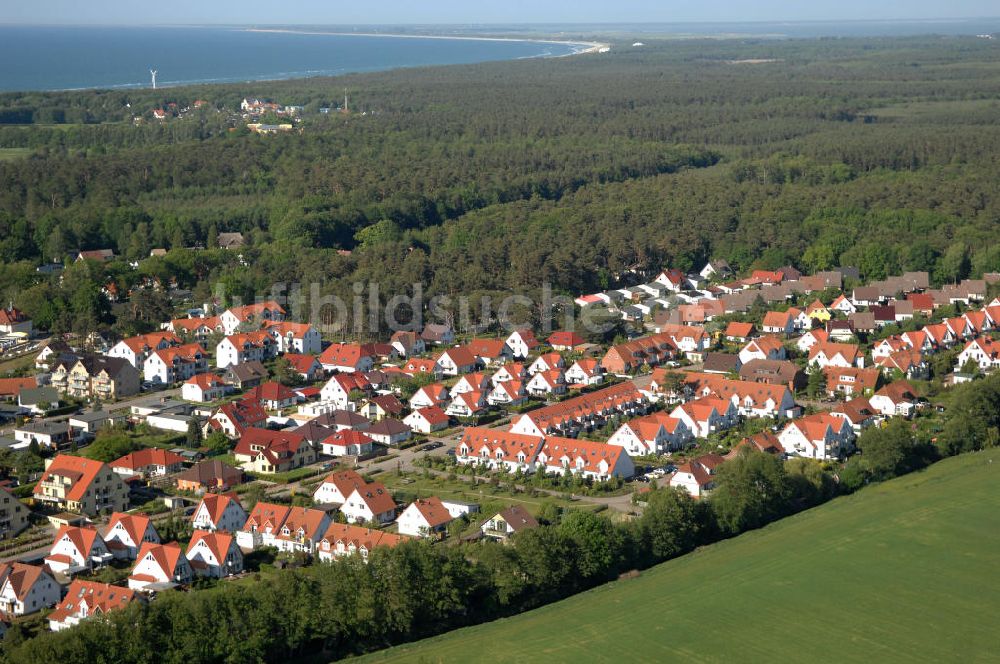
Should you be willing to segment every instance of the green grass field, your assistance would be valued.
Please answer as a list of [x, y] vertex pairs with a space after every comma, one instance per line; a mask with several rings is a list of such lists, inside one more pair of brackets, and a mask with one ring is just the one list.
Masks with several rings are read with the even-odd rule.
[[0, 148], [0, 161], [7, 161], [26, 157], [31, 154], [32, 150], [29, 148]]
[[889, 482], [643, 572], [638, 578], [616, 582], [529, 613], [369, 655], [365, 662], [894, 662], [999, 661], [1000, 633], [996, 626], [1000, 601], [1000, 450], [949, 459], [923, 472]]

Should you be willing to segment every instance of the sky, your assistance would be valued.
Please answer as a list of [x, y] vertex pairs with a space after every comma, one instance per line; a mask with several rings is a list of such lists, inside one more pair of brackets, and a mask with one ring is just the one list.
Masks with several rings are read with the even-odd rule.
[[111, 24], [130, 25], [153, 24], [320, 24], [339, 25], [362, 24], [582, 23], [786, 21], [920, 19], [992, 17], [1000, 15], [998, 0], [376, 0], [372, 2], [350, 2], [346, 0], [291, 0], [283, 3], [272, 0], [168, 0], [162, 3], [139, 0], [0, 0], [0, 24]]

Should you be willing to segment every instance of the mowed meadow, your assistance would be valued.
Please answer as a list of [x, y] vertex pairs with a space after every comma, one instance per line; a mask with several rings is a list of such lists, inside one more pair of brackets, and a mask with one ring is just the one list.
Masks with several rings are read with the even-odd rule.
[[1000, 631], [994, 626], [1000, 603], [1000, 451], [990, 450], [945, 460], [924, 471], [893, 480], [653, 568], [637, 578], [619, 581], [519, 616], [461, 630], [368, 656], [365, 662], [587, 662], [664, 661], [725, 662], [886, 662], [995, 661], [1000, 654]]

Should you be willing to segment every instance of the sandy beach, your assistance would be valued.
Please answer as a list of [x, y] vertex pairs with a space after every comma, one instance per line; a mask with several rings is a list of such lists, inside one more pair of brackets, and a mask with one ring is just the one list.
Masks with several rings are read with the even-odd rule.
[[244, 28], [246, 32], [341, 36], [374, 37], [421, 39], [480, 41], [517, 42], [566, 45], [574, 47], [574, 52], [567, 54], [553, 57], [562, 57], [587, 53], [595, 53], [604, 48], [611, 48], [609, 43], [566, 41], [558, 40], [504, 37], [429, 35], [403, 34], [393, 33], [375, 33], [311, 31], [280, 28]]

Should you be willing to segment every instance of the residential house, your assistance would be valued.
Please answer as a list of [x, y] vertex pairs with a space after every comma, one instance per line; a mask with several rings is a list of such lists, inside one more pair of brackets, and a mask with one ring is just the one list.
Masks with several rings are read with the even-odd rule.
[[418, 499], [412, 503], [402, 512], [397, 520], [399, 534], [417, 537], [430, 538], [440, 537], [453, 518], [437, 496], [425, 499]]
[[539, 373], [558, 370], [565, 368], [565, 361], [561, 354], [556, 352], [541, 354], [536, 360], [529, 365], [528, 370], [528, 374], [533, 376]]
[[777, 437], [786, 453], [791, 456], [799, 456], [815, 459], [833, 459], [842, 458], [852, 451], [855, 434], [853, 428], [845, 419], [837, 417], [829, 413], [817, 413], [794, 420], [788, 423]]
[[258, 361], [252, 361], [235, 365], [230, 365], [224, 372], [222, 377], [224, 382], [238, 391], [244, 391], [255, 387], [268, 379], [269, 374], [266, 368]]
[[501, 365], [508, 361], [512, 356], [512, 352], [504, 340], [494, 339], [473, 339], [464, 347], [484, 366], [496, 366]]
[[511, 472], [532, 472], [534, 465], [544, 440], [542, 436], [520, 434], [483, 427], [466, 427], [456, 450], [456, 462], [463, 465], [482, 465], [491, 470], [505, 469]]
[[961, 371], [970, 361], [979, 367], [979, 371], [988, 372], [1000, 367], [1000, 341], [987, 337], [977, 337], [967, 342], [963, 349], [956, 357], [955, 371]]
[[561, 330], [553, 332], [548, 338], [547, 343], [556, 351], [569, 351], [585, 343], [585, 340], [578, 334], [572, 331], [566, 331]]
[[55, 605], [61, 599], [61, 587], [45, 567], [17, 562], [0, 563], [0, 611], [10, 616], [24, 616]]
[[411, 432], [409, 428], [399, 420], [387, 418], [373, 424], [364, 432], [375, 442], [385, 446], [394, 446], [406, 441], [411, 437]]
[[231, 334], [225, 337], [217, 344], [215, 354], [216, 366], [220, 369], [243, 364], [249, 362], [262, 362], [277, 355], [277, 345], [273, 338], [265, 331], [256, 331]]
[[12, 494], [4, 488], [0, 488], [0, 541], [12, 538], [29, 526], [28, 518], [29, 509]]
[[623, 447], [631, 456], [642, 456], [679, 450], [686, 446], [694, 436], [684, 421], [662, 412], [656, 412], [625, 422], [608, 439], [607, 444]]
[[897, 381], [881, 387], [870, 399], [871, 406], [886, 416], [900, 415], [906, 417], [910, 417], [918, 406], [919, 399], [912, 385], [905, 381]]
[[203, 342], [208, 340], [212, 335], [223, 333], [223, 327], [218, 317], [204, 318], [191, 317], [172, 320], [165, 325], [164, 329], [184, 339], [192, 339], [199, 342]]
[[763, 316], [762, 328], [763, 332], [770, 334], [775, 334], [789, 336], [795, 331], [795, 316], [792, 311], [779, 312], [777, 311], [769, 311]]
[[787, 357], [785, 349], [781, 340], [774, 336], [762, 336], [749, 342], [739, 353], [739, 359], [742, 366], [753, 360], [783, 360]]
[[55, 450], [66, 447], [69, 443], [71, 430], [67, 422], [62, 422], [41, 420], [27, 422], [14, 428], [14, 438], [21, 447], [28, 448], [34, 441], [43, 449]]
[[929, 366], [919, 351], [908, 349], [904, 349], [875, 360], [875, 364], [885, 373], [890, 375], [896, 372], [909, 379], [925, 379], [929, 377]]
[[260, 403], [253, 400], [246, 399], [225, 404], [215, 410], [208, 420], [206, 428], [209, 432], [215, 430], [222, 431], [228, 438], [238, 438], [245, 432], [254, 428], [262, 428], [266, 426], [267, 415]]
[[282, 356], [289, 364], [291, 370], [295, 372], [301, 379], [307, 382], [314, 382], [322, 378], [324, 370], [320, 362], [314, 355], [297, 353], [286, 353]]
[[141, 385], [141, 375], [126, 359], [97, 355], [88, 355], [80, 358], [72, 358], [67, 361], [55, 361], [52, 366], [51, 386], [73, 397], [101, 399], [103, 401], [110, 401], [140, 393]]
[[494, 384], [516, 380], [521, 381], [525, 380], [528, 376], [527, 368], [524, 363], [516, 362], [518, 363], [509, 363], [504, 365], [497, 369], [491, 379]]
[[249, 305], [233, 307], [224, 312], [219, 317], [224, 332], [227, 336], [232, 335], [241, 330], [255, 331], [271, 321], [284, 321], [285, 311], [280, 305], [273, 301], [267, 301]]
[[445, 385], [438, 383], [424, 386], [418, 389], [409, 400], [409, 407], [414, 410], [433, 406], [441, 408], [446, 407], [450, 400], [449, 390]]
[[217, 460], [205, 460], [196, 464], [176, 477], [176, 485], [179, 491], [188, 491], [198, 494], [217, 491], [226, 491], [244, 482], [244, 475], [241, 469], [235, 468]]
[[702, 369], [703, 372], [717, 374], [736, 374], [742, 366], [739, 356], [731, 353], [713, 352], [709, 352], [705, 354]]
[[704, 438], [713, 432], [728, 429], [736, 423], [738, 418], [738, 410], [731, 400], [712, 397], [706, 397], [680, 404], [670, 413], [671, 417], [682, 420], [687, 428], [693, 433], [695, 437]]
[[820, 368], [833, 367], [853, 367], [864, 368], [864, 356], [857, 345], [831, 342], [817, 343], [810, 349], [808, 362], [810, 366], [815, 366]]
[[279, 528], [271, 534], [270, 542], [266, 538], [264, 544], [277, 547], [281, 551], [306, 553], [311, 554], [315, 553], [319, 542], [325, 533], [331, 521], [329, 516], [325, 511], [297, 506], [292, 506]]
[[554, 395], [564, 394], [567, 390], [566, 380], [563, 371], [559, 369], [548, 371], [542, 371], [534, 374], [528, 382], [526, 386], [528, 393], [535, 396]]
[[319, 544], [317, 557], [324, 562], [331, 562], [337, 559], [352, 555], [358, 555], [366, 562], [373, 550], [380, 547], [392, 548], [410, 538], [381, 530], [352, 525], [336, 523], [331, 523]]
[[123, 587], [97, 582], [74, 579], [70, 585], [64, 598], [47, 617], [50, 629], [55, 632], [74, 626], [91, 616], [105, 616], [110, 612], [123, 609], [134, 599], [134, 591]]
[[197, 530], [213, 532], [217, 531], [234, 532], [240, 530], [245, 523], [248, 516], [236, 495], [231, 493], [222, 494], [206, 494], [196, 508], [192, 516], [192, 526]]
[[480, 530], [484, 538], [504, 542], [508, 541], [519, 532], [535, 528], [539, 525], [536, 519], [524, 508], [520, 506], [511, 506], [495, 514], [481, 525]]
[[746, 381], [786, 386], [789, 390], [796, 392], [806, 387], [807, 378], [804, 372], [793, 362], [788, 361], [757, 359], [749, 362], [740, 367], [739, 374], [741, 380]]
[[55, 388], [48, 386], [41, 386], [34, 388], [21, 389], [18, 394], [18, 405], [21, 410], [34, 415], [45, 415], [48, 411], [59, 407], [61, 403], [59, 392]]
[[727, 341], [742, 343], [749, 341], [754, 332], [754, 327], [753, 323], [745, 322], [734, 322], [729, 323], [724, 332], [724, 336]]
[[511, 350], [513, 357], [519, 359], [525, 359], [540, 345], [533, 332], [530, 328], [524, 328], [513, 331], [507, 338], [505, 343]]
[[159, 543], [160, 538], [149, 517], [142, 514], [128, 514], [116, 511], [111, 517], [103, 536], [104, 541], [108, 549], [116, 559], [135, 560], [142, 545], [144, 542]]
[[487, 398], [487, 403], [494, 406], [509, 407], [522, 405], [528, 401], [528, 393], [524, 382], [517, 380], [496, 383], [494, 387], [489, 391]]
[[487, 374], [477, 372], [462, 376], [450, 389], [450, 396], [453, 397], [459, 394], [470, 392], [479, 392], [488, 391], [492, 384], [492, 382]]
[[142, 370], [145, 362], [151, 352], [158, 350], [162, 350], [182, 343], [181, 339], [171, 332], [155, 332], [148, 334], [135, 336], [121, 340], [105, 354], [111, 357], [124, 359], [137, 370]]
[[52, 571], [69, 575], [85, 570], [91, 570], [109, 563], [114, 558], [96, 528], [64, 525], [60, 527], [54, 539], [48, 555], [44, 558], [44, 562]]
[[453, 417], [466, 418], [476, 417], [486, 413], [488, 406], [487, 394], [484, 392], [465, 392], [465, 393], [454, 395], [451, 402], [445, 410], [446, 414]]
[[242, 528], [236, 534], [237, 542], [243, 549], [256, 549], [262, 546], [270, 546], [290, 512], [291, 506], [269, 503], [260, 500], [253, 508]]
[[343, 505], [355, 489], [366, 485], [364, 479], [356, 472], [352, 470], [344, 470], [332, 473], [325, 478], [317, 487], [313, 494], [313, 499], [316, 504], [323, 505]]
[[153, 351], [143, 364], [144, 378], [147, 382], [166, 384], [171, 384], [184, 381], [197, 374], [204, 373], [208, 368], [207, 352], [199, 343], [191, 343]]
[[322, 352], [322, 339], [319, 331], [307, 323], [298, 323], [286, 321], [266, 321], [263, 329], [273, 337], [279, 353], [316, 354]]
[[374, 388], [362, 373], [339, 373], [331, 376], [321, 389], [320, 394], [321, 401], [331, 403], [336, 409], [350, 409], [353, 400], [358, 399], [372, 392]]
[[376, 421], [390, 417], [398, 418], [402, 416], [405, 410], [404, 404], [393, 394], [386, 394], [372, 396], [365, 400], [360, 407], [359, 412], [371, 420]]
[[32, 333], [32, 320], [21, 311], [13, 307], [8, 308], [0, 308], [0, 335], [24, 334], [30, 337]]
[[826, 343], [829, 339], [829, 335], [825, 329], [818, 328], [807, 331], [795, 341], [796, 348], [799, 352], [806, 353], [817, 343]]
[[831, 310], [839, 312], [845, 315], [849, 315], [857, 312], [858, 308], [846, 295], [841, 294], [835, 298], [830, 307]]
[[436, 381], [444, 375], [442, 367], [434, 359], [412, 358], [403, 366], [403, 372], [411, 377], [424, 374], [430, 374]]
[[828, 395], [833, 396], [840, 394], [850, 397], [874, 394], [880, 381], [880, 371], [875, 368], [861, 369], [854, 367], [840, 367], [833, 366], [822, 369], [826, 379], [826, 390]]
[[[430, 406], [420, 409], [414, 410], [403, 419], [403, 423], [409, 427], [412, 431], [423, 434], [428, 435], [436, 431], [442, 430], [447, 428], [449, 424], [449, 417], [441, 408], [434, 406]], [[490, 399], [494, 396], [491, 392]], [[495, 402], [490, 401], [491, 405]]]
[[120, 511], [126, 508], [128, 501], [128, 490], [121, 477], [112, 470], [110, 466], [102, 462], [85, 458], [60, 454], [51, 459], [47, 459], [45, 469], [33, 492], [35, 501], [52, 503], [59, 509], [93, 516], [104, 510]]
[[537, 456], [536, 467], [545, 473], [564, 475], [569, 473], [600, 481], [616, 477], [622, 479], [628, 479], [634, 475], [634, 466], [630, 456], [622, 447], [589, 441], [556, 437], [546, 437]]
[[429, 323], [425, 325], [420, 337], [426, 344], [441, 345], [450, 345], [454, 343], [455, 337], [450, 325]]
[[595, 358], [584, 358], [576, 361], [566, 372], [565, 377], [566, 381], [572, 385], [587, 386], [597, 385], [604, 381], [604, 369]]
[[211, 532], [200, 530], [194, 530], [185, 555], [194, 573], [199, 576], [206, 576], [212, 578], [221, 578], [241, 573], [244, 568], [244, 559], [243, 554], [233, 535], [223, 532]]
[[874, 408], [866, 398], [862, 397], [858, 397], [841, 403], [830, 412], [832, 416], [844, 419], [849, 424], [856, 434], [860, 434], [862, 430], [874, 424], [879, 419], [881, 414]]
[[391, 344], [401, 356], [409, 358], [413, 356], [422, 354], [425, 350], [424, 340], [415, 331], [397, 331], [392, 336], [390, 340]]
[[285, 472], [315, 462], [316, 458], [315, 452], [301, 434], [288, 431], [274, 431], [258, 428], [250, 428], [243, 432], [234, 450], [234, 456], [237, 463], [245, 470], [258, 473], [270, 473]]
[[174, 542], [165, 544], [151, 543], [147, 542], [143, 544], [137, 557], [137, 561], [128, 579], [128, 587], [133, 590], [150, 590], [174, 587], [179, 584], [189, 584], [193, 579], [193, 572], [190, 564], [184, 552], [178, 543]]
[[341, 506], [340, 510], [344, 515], [348, 523], [374, 523], [383, 524], [392, 522], [395, 518], [396, 512], [396, 503], [386, 487], [377, 481], [356, 488]]
[[474, 371], [478, 365], [478, 361], [473, 353], [465, 347], [455, 347], [444, 350], [436, 359], [436, 363], [441, 369], [444, 375], [456, 376], [462, 374]]
[[366, 353], [361, 344], [353, 343], [335, 343], [327, 347], [320, 355], [318, 359], [326, 372], [353, 373], [371, 371], [374, 367], [374, 361], [372, 356]]
[[288, 408], [296, 404], [299, 398], [297, 394], [289, 388], [275, 381], [269, 381], [254, 388], [247, 393], [246, 397], [254, 400], [260, 403], [265, 410], [278, 411]]
[[320, 441], [320, 450], [324, 455], [336, 457], [347, 456], [364, 456], [372, 453], [374, 449], [374, 440], [364, 432], [353, 430], [341, 430], [333, 433]]
[[161, 477], [181, 471], [184, 467], [185, 458], [173, 452], [159, 448], [144, 448], [128, 454], [110, 463], [111, 467], [114, 472], [127, 477], [137, 476], [146, 478], [153, 477]]
[[674, 474], [670, 477], [669, 486], [682, 489], [695, 498], [705, 497], [715, 486], [715, 476], [717, 468], [726, 460], [721, 456], [714, 454], [707, 454], [691, 460], [678, 466]]
[[645, 412], [649, 405], [647, 397], [640, 392], [632, 382], [627, 381], [575, 397], [525, 413], [516, 418], [511, 428], [511, 432], [540, 436], [549, 434], [560, 435], [573, 435], [585, 430], [591, 430], [602, 427], [607, 419], [615, 415], [634, 416]]
[[181, 395], [184, 400], [204, 403], [218, 400], [224, 397], [228, 390], [226, 385], [218, 375], [207, 373], [202, 373], [190, 377], [181, 387]]

